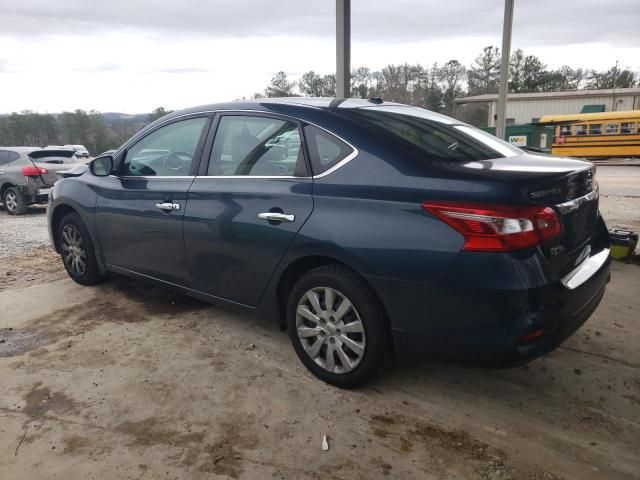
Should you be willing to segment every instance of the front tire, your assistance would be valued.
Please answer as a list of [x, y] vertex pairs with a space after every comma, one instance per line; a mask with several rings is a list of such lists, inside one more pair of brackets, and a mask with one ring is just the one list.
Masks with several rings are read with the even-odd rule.
[[70, 277], [76, 282], [83, 285], [94, 285], [103, 281], [106, 277], [100, 272], [96, 257], [96, 253], [90, 236], [86, 227], [77, 213], [68, 213], [61, 221], [58, 228], [58, 243], [62, 260], [66, 270]]
[[27, 213], [28, 209], [28, 205], [27, 201], [25, 197], [20, 190], [14, 187], [10, 187], [4, 192], [3, 199], [3, 203], [6, 210], [10, 215], [22, 215]]
[[348, 269], [336, 264], [330, 264], [313, 269], [300, 278], [290, 293], [287, 306], [287, 322], [289, 337], [300, 360], [316, 377], [330, 384], [343, 388], [353, 388], [364, 384], [377, 375], [389, 349], [389, 330], [383, 308], [372, 290], [360, 276]]

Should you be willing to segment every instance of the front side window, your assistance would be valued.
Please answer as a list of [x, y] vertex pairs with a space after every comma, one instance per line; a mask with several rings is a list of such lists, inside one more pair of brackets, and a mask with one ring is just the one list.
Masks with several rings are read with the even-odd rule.
[[127, 150], [122, 169], [122, 176], [189, 176], [192, 162], [206, 123], [207, 118], [194, 118], [173, 123], [156, 130], [143, 138]]
[[304, 130], [305, 136], [309, 150], [309, 154], [314, 175], [320, 175], [333, 167], [353, 152], [351, 147], [336, 137], [313, 125], [305, 125]]
[[274, 118], [256, 116], [226, 115], [220, 119], [211, 153], [208, 169], [208, 176], [307, 176], [307, 169], [301, 145], [301, 139], [297, 122]]

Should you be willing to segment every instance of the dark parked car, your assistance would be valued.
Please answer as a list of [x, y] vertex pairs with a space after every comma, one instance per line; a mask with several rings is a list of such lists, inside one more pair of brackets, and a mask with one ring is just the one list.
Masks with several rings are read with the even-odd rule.
[[74, 167], [78, 163], [73, 151], [65, 150], [44, 149], [36, 147], [0, 147], [0, 195], [6, 211], [12, 215], [18, 215], [26, 213], [29, 205], [39, 203], [46, 203], [50, 189], [59, 178], [57, 172]]
[[159, 282], [196, 297], [272, 316], [287, 330], [298, 356], [312, 373], [330, 383], [345, 387], [361, 384], [374, 376], [388, 352], [404, 358], [421, 355], [523, 363], [556, 347], [584, 323], [601, 301], [609, 275], [608, 234], [598, 210], [598, 192], [593, 165], [580, 161], [531, 155], [473, 127], [422, 109], [375, 100], [311, 99], [270, 99], [212, 105], [172, 113], [146, 127], [111, 156], [101, 157], [55, 185], [51, 193], [48, 214], [51, 237], [71, 278], [82, 284], [95, 284], [111, 272]]

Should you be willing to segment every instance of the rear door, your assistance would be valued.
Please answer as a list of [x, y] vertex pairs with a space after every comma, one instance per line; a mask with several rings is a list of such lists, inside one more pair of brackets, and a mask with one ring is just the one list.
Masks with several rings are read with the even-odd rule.
[[287, 117], [245, 113], [218, 115], [209, 140], [208, 155], [190, 189], [185, 216], [185, 242], [189, 272], [192, 278], [192, 288], [219, 297], [253, 307], [258, 304], [273, 273], [292, 240], [311, 213], [313, 207], [312, 182], [302, 142], [299, 122]]
[[100, 242], [106, 261], [110, 265], [139, 273], [180, 285], [187, 284], [188, 275], [185, 265], [185, 254], [183, 238], [183, 222], [188, 190], [193, 181], [209, 120], [205, 114], [184, 119], [179, 119], [155, 129], [122, 152], [123, 158], [119, 176], [101, 177], [96, 212], [96, 221]]

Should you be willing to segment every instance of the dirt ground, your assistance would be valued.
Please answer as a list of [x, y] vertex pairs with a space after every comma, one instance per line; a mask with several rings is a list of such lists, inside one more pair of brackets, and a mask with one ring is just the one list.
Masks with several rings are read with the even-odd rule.
[[[81, 287], [67, 278], [56, 255], [41, 248], [0, 258], [0, 479], [160, 479], [241, 478], [312, 479], [396, 478], [401, 479], [640, 479], [640, 264], [615, 262], [605, 300], [584, 327], [556, 351], [524, 367], [500, 370], [432, 363], [393, 366], [366, 389], [342, 391], [317, 381], [300, 365], [283, 332], [270, 322], [224, 310], [150, 285], [115, 276], [99, 287]], [[603, 211], [610, 207], [626, 224], [637, 221], [637, 211], [618, 212], [603, 195]], [[322, 435], [328, 435], [329, 451], [321, 451]], [[639, 182], [628, 193], [638, 199]], [[0, 229], [5, 225], [6, 214], [0, 211]], [[612, 187], [610, 197], [625, 196]]]

